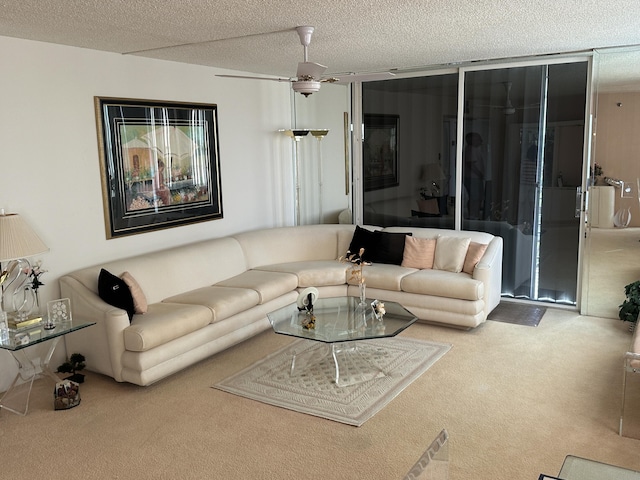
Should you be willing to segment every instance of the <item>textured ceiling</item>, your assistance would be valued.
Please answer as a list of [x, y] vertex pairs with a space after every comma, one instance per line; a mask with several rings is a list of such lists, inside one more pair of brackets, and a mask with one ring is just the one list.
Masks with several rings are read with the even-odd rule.
[[293, 27], [310, 24], [316, 28], [309, 51], [309, 60], [327, 65], [327, 73], [370, 72], [481, 60], [586, 50], [592, 48], [640, 44], [640, 1], [618, 0], [453, 0], [399, 0], [395, 1], [335, 0], [108, 0], [2, 0], [0, 4], [0, 35], [107, 51], [279, 76], [294, 76], [298, 62], [303, 60], [303, 50]]

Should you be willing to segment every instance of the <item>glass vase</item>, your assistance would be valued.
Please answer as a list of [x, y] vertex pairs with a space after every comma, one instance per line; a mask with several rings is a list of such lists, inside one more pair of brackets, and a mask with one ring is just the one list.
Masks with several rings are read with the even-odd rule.
[[364, 282], [360, 282], [362, 283], [359, 283], [359, 306], [362, 307], [366, 306], [366, 285]]

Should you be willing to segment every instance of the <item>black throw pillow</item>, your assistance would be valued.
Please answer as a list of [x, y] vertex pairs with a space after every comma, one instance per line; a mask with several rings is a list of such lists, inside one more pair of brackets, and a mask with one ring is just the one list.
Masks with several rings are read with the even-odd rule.
[[399, 265], [402, 263], [406, 236], [411, 236], [411, 233], [397, 232], [388, 232], [376, 231], [374, 234], [375, 247], [373, 251], [373, 257], [372, 262], [379, 263]]
[[349, 252], [353, 254], [357, 254], [361, 247], [365, 249], [363, 260], [368, 261], [372, 261], [374, 254], [376, 239], [375, 241], [374, 232], [358, 226], [356, 226], [349, 248]]
[[101, 299], [112, 306], [123, 309], [127, 312], [130, 321], [132, 320], [134, 312], [134, 304], [131, 292], [127, 284], [120, 278], [112, 274], [105, 269], [101, 269], [98, 281], [98, 292]]

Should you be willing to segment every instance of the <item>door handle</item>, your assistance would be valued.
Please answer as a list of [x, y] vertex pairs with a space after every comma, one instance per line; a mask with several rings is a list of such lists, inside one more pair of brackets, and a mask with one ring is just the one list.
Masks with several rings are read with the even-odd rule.
[[576, 193], [575, 214], [575, 218], [580, 218], [582, 209], [582, 187], [577, 185], [576, 189]]

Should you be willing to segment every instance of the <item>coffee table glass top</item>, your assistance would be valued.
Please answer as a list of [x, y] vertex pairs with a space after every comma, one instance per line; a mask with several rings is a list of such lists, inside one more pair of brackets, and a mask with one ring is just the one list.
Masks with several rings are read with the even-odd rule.
[[311, 329], [305, 328], [304, 325], [308, 319], [306, 311], [299, 311], [296, 303], [267, 314], [273, 329], [276, 333], [328, 343], [346, 342], [395, 336], [415, 322], [417, 318], [398, 303], [387, 301], [383, 301], [386, 313], [380, 320], [375, 317], [371, 303], [374, 299], [367, 299], [365, 308], [359, 306], [359, 299], [354, 297], [318, 298], [314, 305], [313, 313], [315, 317], [315, 328]]
[[640, 479], [640, 472], [634, 471], [571, 455], [568, 455], [565, 459], [561, 470], [558, 477], [564, 480], [633, 480]]

